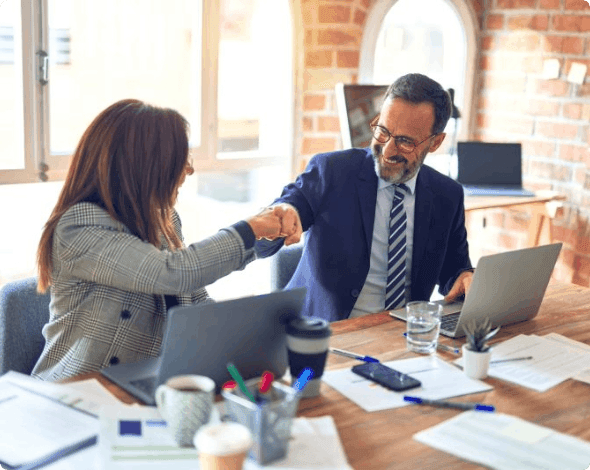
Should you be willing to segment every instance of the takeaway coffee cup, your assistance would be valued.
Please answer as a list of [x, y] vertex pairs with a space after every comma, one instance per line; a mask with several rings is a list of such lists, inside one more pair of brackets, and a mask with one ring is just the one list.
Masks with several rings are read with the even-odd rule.
[[194, 439], [194, 444], [199, 453], [200, 465], [200, 470], [241, 470], [248, 452], [253, 444], [253, 440], [250, 430], [242, 424], [229, 422], [222, 422], [224, 423], [206, 425], [200, 428]]
[[155, 398], [159, 412], [165, 418], [168, 427], [178, 445], [184, 447], [193, 447], [193, 439], [198, 429], [209, 421], [213, 405], [215, 389], [215, 382], [208, 377], [196, 375], [185, 375], [170, 378], [166, 383], [161, 385], [156, 389]]
[[331, 334], [331, 330], [328, 322], [323, 319], [311, 317], [305, 318], [297, 318], [290, 321], [286, 326], [288, 354], [290, 372], [293, 384], [305, 369], [310, 369], [312, 373], [311, 379], [307, 384], [301, 393], [302, 398], [316, 396], [320, 393], [321, 379], [324, 369], [329, 346], [329, 341]]

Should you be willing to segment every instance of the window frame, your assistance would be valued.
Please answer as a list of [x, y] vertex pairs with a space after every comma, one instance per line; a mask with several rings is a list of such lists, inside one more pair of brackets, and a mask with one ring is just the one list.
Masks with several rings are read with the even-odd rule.
[[[51, 90], [51, 66], [47, 84], [40, 81], [42, 59], [38, 51], [48, 51], [49, 44], [48, 23], [48, 0], [19, 0], [21, 10], [23, 91], [24, 161], [24, 169], [0, 170], [0, 185], [5, 184], [31, 183], [42, 181], [59, 181], [65, 179], [71, 156], [70, 154], [51, 154], [49, 136], [49, 98]], [[201, 75], [200, 96], [200, 138], [198, 146], [191, 145], [189, 153], [197, 172], [215, 171], [219, 172], [247, 170], [271, 165], [288, 164], [285, 158], [289, 158], [293, 151], [293, 141], [288, 142], [287, 155], [261, 156], [254, 156], [246, 158], [217, 158], [217, 99], [218, 61], [220, 30], [220, 0], [199, 0], [202, 11], [201, 17], [196, 19], [201, 25], [201, 50], [195, 54], [200, 60]], [[294, 31], [296, 27], [292, 13], [293, 6], [290, 4], [290, 21]], [[289, 120], [293, 125], [293, 113], [289, 112]], [[292, 34], [292, 51], [296, 43]], [[15, 64], [19, 62], [15, 49]]]

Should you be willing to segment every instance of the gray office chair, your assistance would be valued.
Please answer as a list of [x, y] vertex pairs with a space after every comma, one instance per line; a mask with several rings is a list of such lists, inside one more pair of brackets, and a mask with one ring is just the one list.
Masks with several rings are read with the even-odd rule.
[[5, 284], [0, 290], [0, 375], [12, 370], [26, 374], [30, 374], [43, 349], [45, 341], [42, 335], [42, 329], [49, 319], [49, 311], [50, 293], [40, 294], [36, 292], [37, 279], [34, 277]]
[[303, 248], [303, 242], [288, 246], [283, 246], [276, 254], [271, 257], [271, 289], [272, 291], [283, 289], [287, 284], [293, 275], [296, 269], [302, 254]]

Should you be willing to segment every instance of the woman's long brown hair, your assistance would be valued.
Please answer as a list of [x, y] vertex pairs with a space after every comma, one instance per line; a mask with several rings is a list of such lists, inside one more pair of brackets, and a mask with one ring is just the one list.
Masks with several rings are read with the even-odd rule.
[[37, 253], [38, 271], [38, 290], [44, 293], [52, 282], [52, 250], [54, 231], [60, 219], [69, 208], [82, 201], [97, 198], [112, 218], [121, 222], [140, 238], [158, 247], [163, 236], [172, 249], [182, 245], [172, 226], [171, 217], [179, 185], [187, 167], [188, 155], [188, 123], [179, 113], [171, 109], [154, 107], [137, 100], [128, 99], [115, 103], [100, 113], [85, 131], [74, 153], [65, 182], [55, 207], [43, 230]]

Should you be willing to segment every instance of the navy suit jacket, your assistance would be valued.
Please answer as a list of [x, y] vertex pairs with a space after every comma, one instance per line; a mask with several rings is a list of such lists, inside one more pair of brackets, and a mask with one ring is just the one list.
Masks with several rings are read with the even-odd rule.
[[[369, 269], [378, 182], [373, 159], [370, 149], [352, 149], [316, 155], [295, 182], [286, 186], [281, 196], [275, 203], [285, 202], [297, 207], [306, 236], [302, 258], [292, 278], [286, 288], [307, 287], [307, 296], [303, 314], [335, 321], [348, 318], [366, 279]], [[437, 283], [441, 294], [447, 294], [459, 273], [471, 267], [465, 226], [463, 188], [456, 182], [424, 164], [418, 174], [415, 195], [415, 215], [410, 300], [429, 300]], [[259, 257], [269, 256], [279, 250], [283, 241], [258, 241], [256, 247]]]

